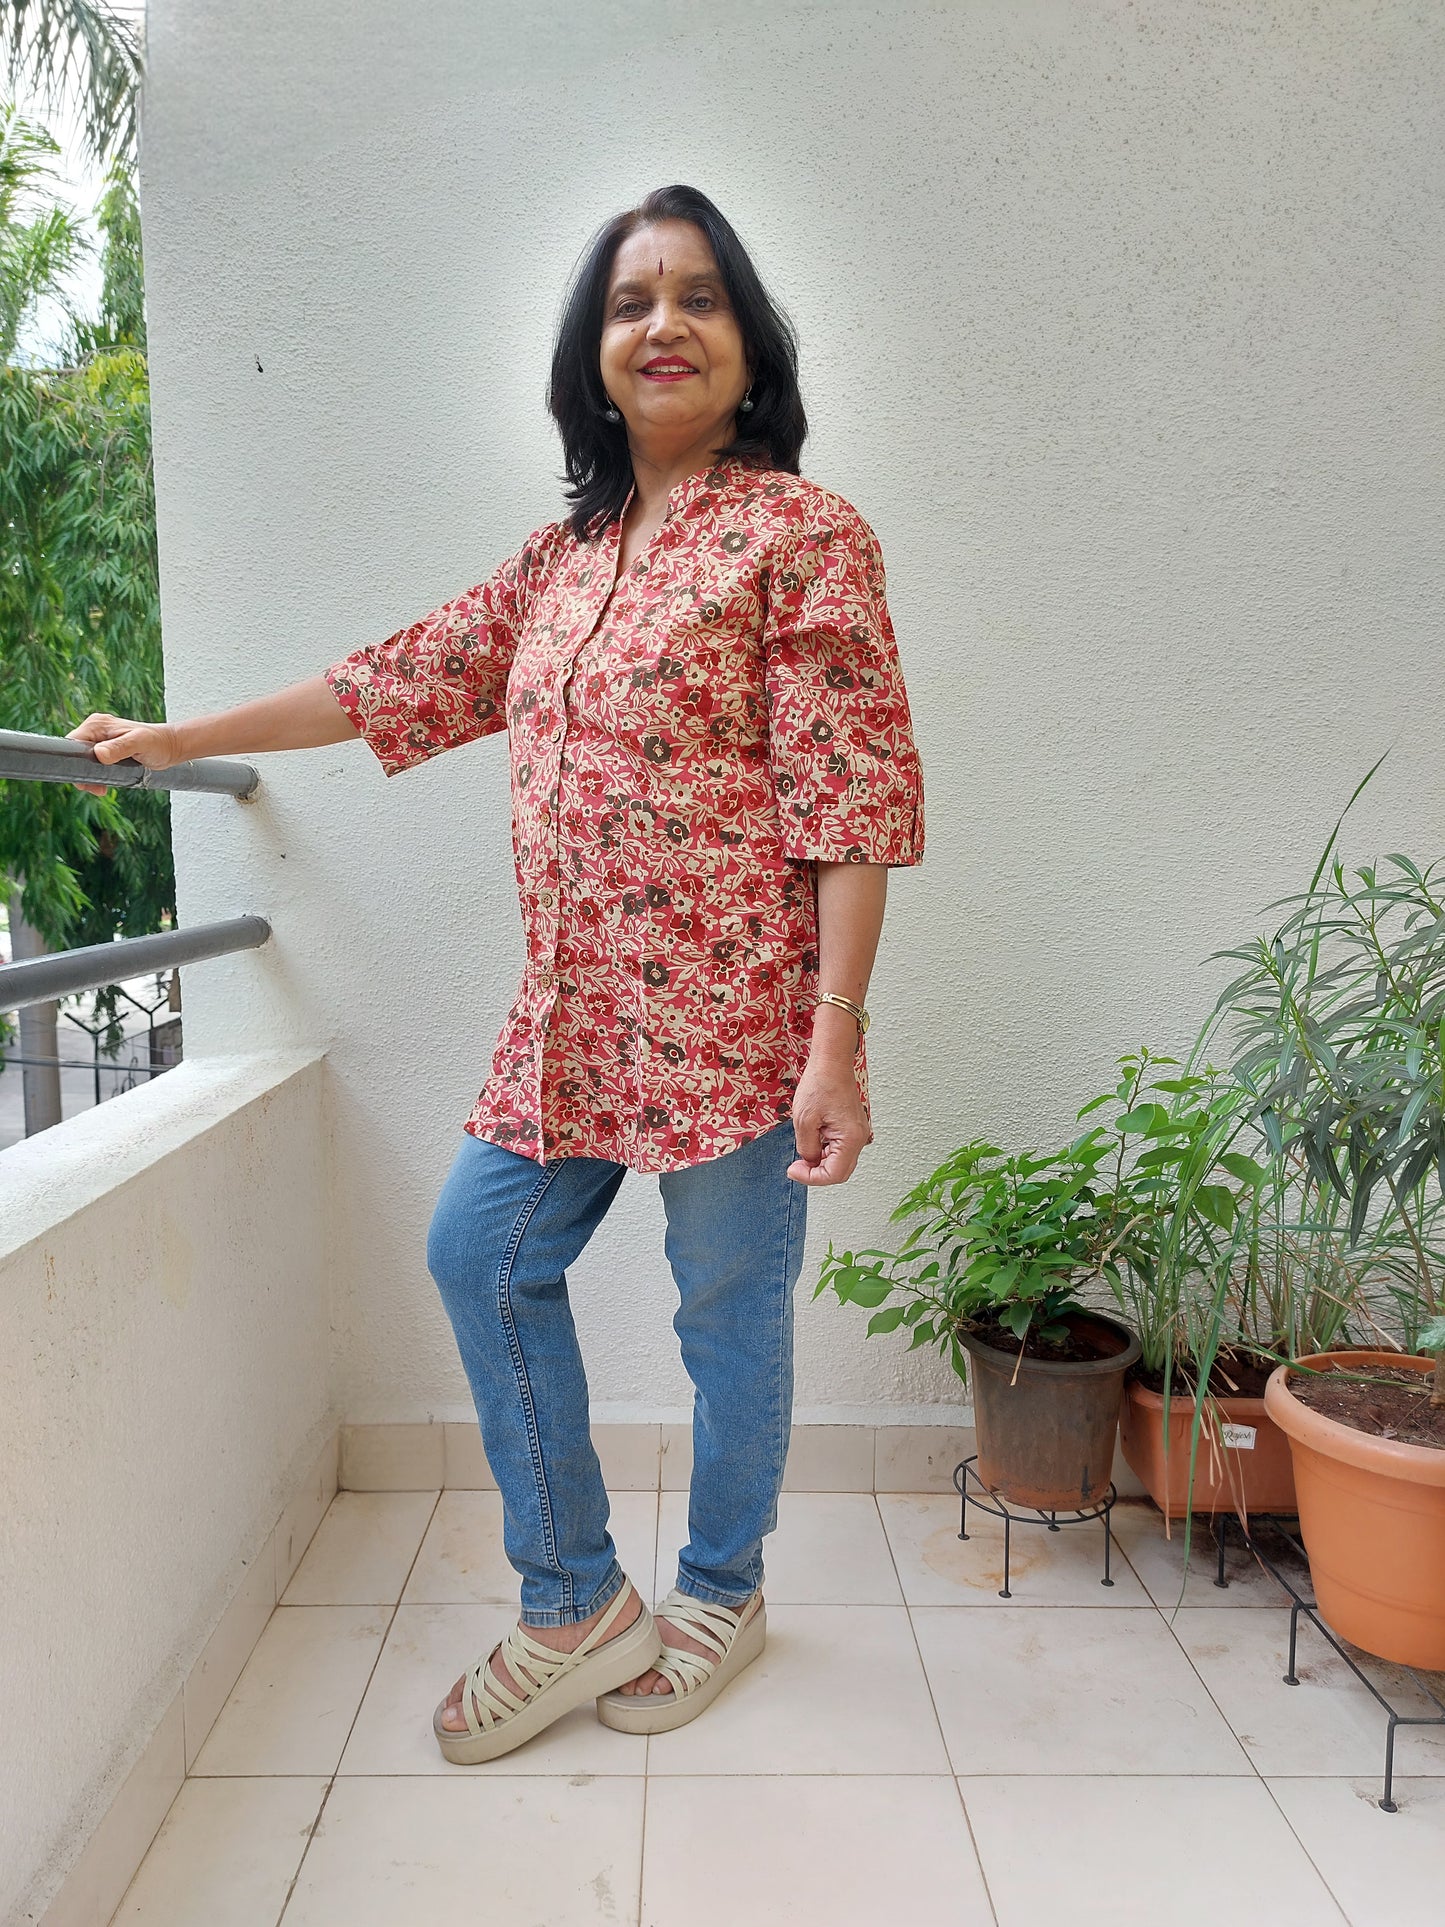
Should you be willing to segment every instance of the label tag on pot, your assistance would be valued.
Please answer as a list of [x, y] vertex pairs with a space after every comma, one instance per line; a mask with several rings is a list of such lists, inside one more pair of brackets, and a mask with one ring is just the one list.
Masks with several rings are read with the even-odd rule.
[[1255, 1449], [1258, 1428], [1238, 1424], [1224, 1423], [1221, 1428], [1222, 1443], [1226, 1448], [1243, 1451]]

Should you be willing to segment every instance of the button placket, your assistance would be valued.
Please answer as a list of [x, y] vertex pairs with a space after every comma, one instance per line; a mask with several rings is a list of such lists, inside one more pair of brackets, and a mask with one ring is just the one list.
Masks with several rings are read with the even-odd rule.
[[[579, 655], [595, 632], [612, 591], [611, 573], [604, 565], [596, 571], [600, 594], [585, 626], [575, 625], [568, 640], [550, 693], [551, 722], [544, 735], [550, 751], [546, 764], [549, 779], [546, 802], [538, 806], [538, 819], [545, 832], [539, 839], [547, 851], [544, 878], [534, 900], [551, 924], [546, 949], [551, 961], [538, 975], [555, 990], [555, 968], [560, 919], [556, 914], [559, 902], [561, 821], [561, 771], [568, 725], [568, 704]], [[614, 528], [610, 550], [614, 566], [620, 531]]]
[[537, 988], [548, 996], [546, 1009], [537, 1013], [534, 1066], [537, 1115], [544, 1145], [547, 1121], [544, 1112], [547, 1050], [560, 998], [556, 967], [560, 930], [561, 828], [561, 776], [568, 726], [568, 707], [574, 673], [582, 650], [595, 632], [612, 593], [612, 583], [605, 567], [598, 569], [599, 594], [586, 625], [576, 624], [562, 647], [548, 692], [549, 722], [541, 732], [539, 747], [545, 746], [546, 756], [538, 762], [546, 777], [535, 812], [537, 829], [532, 844], [545, 852], [541, 876], [533, 898], [534, 942], [530, 946], [540, 959], [532, 974]]

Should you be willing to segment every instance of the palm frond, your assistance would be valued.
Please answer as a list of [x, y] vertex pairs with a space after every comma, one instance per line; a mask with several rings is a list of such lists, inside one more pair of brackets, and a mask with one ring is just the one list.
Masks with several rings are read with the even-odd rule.
[[143, 68], [143, 40], [140, 25], [99, 0], [0, 0], [0, 51], [11, 92], [22, 88], [37, 95], [53, 111], [69, 96], [81, 105], [83, 139], [93, 159], [102, 164], [116, 158], [134, 159], [137, 141], [137, 96]]

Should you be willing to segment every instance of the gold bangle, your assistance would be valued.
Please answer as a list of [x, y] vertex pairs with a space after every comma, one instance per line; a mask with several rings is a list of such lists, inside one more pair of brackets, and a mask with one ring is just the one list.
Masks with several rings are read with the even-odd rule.
[[817, 1001], [819, 1005], [829, 1004], [842, 1008], [853, 1016], [858, 1025], [860, 1038], [867, 1033], [871, 1020], [868, 1012], [863, 1006], [838, 993], [830, 992], [819, 992]]

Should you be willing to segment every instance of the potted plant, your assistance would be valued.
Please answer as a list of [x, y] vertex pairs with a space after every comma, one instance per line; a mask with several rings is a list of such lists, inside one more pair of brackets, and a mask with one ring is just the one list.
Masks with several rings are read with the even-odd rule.
[[1290, 1439], [1301, 1527], [1320, 1609], [1337, 1632], [1379, 1657], [1431, 1669], [1445, 1669], [1445, 1259], [1438, 1242], [1445, 1205], [1445, 893], [1434, 875], [1400, 855], [1346, 877], [1337, 861], [1322, 882], [1324, 864], [1279, 931], [1240, 953], [1247, 965], [1224, 1001], [1247, 1046], [1236, 1071], [1277, 1159], [1299, 1158], [1318, 1197], [1334, 1194], [1342, 1250], [1379, 1249], [1369, 1312], [1380, 1338], [1370, 1349], [1309, 1351], [1276, 1368], [1266, 1389], [1266, 1409]]
[[1141, 1337], [1141, 1358], [1129, 1374], [1119, 1428], [1122, 1453], [1166, 1518], [1189, 1518], [1193, 1511], [1292, 1512], [1293, 1482], [1288, 1443], [1264, 1411], [1263, 1391], [1273, 1357], [1261, 1357], [1245, 1320], [1245, 1305], [1218, 1284], [1257, 1266], [1269, 1170], [1240, 1145], [1243, 1109], [1238, 1087], [1209, 1068], [1194, 1070], [1198, 1050], [1182, 1070], [1146, 1051], [1123, 1059], [1118, 1088], [1085, 1110], [1113, 1101], [1123, 1109], [1111, 1127], [1116, 1141], [1112, 1194], [1100, 1203], [1121, 1227], [1109, 1279]]
[[1049, 1512], [1085, 1508], [1105, 1496], [1110, 1480], [1123, 1378], [1139, 1354], [1139, 1341], [1124, 1325], [1083, 1303], [1080, 1290], [1099, 1273], [1099, 1256], [1110, 1229], [1093, 1202], [1109, 1140], [1096, 1129], [1052, 1156], [1010, 1155], [982, 1140], [964, 1145], [898, 1205], [891, 1220], [912, 1224], [897, 1251], [827, 1252], [815, 1296], [831, 1288], [840, 1300], [872, 1310], [869, 1333], [908, 1329], [913, 1347], [934, 1345], [973, 1388], [980, 1480], [989, 1490], [1018, 1505]]

